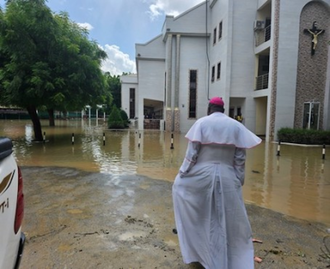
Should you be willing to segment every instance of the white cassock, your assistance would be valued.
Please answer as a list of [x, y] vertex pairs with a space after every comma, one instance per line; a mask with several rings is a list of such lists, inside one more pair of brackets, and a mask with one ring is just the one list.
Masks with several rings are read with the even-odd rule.
[[215, 112], [196, 121], [185, 137], [189, 140], [185, 158], [175, 179], [172, 190], [176, 226], [178, 233], [180, 247], [184, 263], [198, 262], [208, 269], [254, 269], [254, 251], [252, 239], [252, 233], [242, 196], [241, 188], [244, 182], [245, 154], [245, 149], [253, 147], [260, 143], [261, 139], [251, 132], [242, 124], [220, 112]]

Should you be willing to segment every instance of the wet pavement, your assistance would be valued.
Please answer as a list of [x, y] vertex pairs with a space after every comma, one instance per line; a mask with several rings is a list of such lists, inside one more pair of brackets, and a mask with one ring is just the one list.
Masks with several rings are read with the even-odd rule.
[[[118, 269], [141, 268], [151, 269], [156, 268], [201, 268], [197, 265], [185, 265], [182, 261], [177, 237], [172, 231], [174, 224], [171, 193], [172, 183], [164, 180], [159, 180], [137, 175], [113, 175], [102, 173], [93, 173], [71, 168], [47, 167], [22, 167], [25, 197], [25, 214], [23, 229], [27, 237], [21, 268], [25, 269], [68, 268], [114, 268]], [[255, 238], [261, 239], [264, 243], [255, 245], [256, 255], [264, 259], [262, 263], [256, 264], [256, 268], [297, 269], [325, 268], [330, 265], [330, 260], [325, 258], [321, 249], [326, 249], [323, 240], [328, 234], [326, 225], [299, 220], [248, 203], [247, 208]]]

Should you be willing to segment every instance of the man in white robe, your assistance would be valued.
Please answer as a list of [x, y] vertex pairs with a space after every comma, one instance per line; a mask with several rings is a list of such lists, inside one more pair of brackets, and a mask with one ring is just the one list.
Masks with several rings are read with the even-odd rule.
[[172, 190], [176, 227], [184, 263], [199, 262], [205, 269], [254, 269], [254, 252], [251, 229], [242, 195], [241, 187], [244, 183], [246, 149], [254, 147], [260, 143], [261, 139], [251, 132], [242, 124], [224, 114], [224, 104], [222, 98], [216, 96], [210, 100], [208, 108], [208, 116], [202, 117], [191, 127], [185, 137], [189, 140], [185, 158], [175, 179]]

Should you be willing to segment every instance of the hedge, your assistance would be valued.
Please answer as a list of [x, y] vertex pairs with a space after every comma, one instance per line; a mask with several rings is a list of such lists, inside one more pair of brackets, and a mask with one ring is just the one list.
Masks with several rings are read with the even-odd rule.
[[302, 144], [330, 145], [330, 131], [315, 130], [307, 129], [298, 129], [286, 128], [282, 128], [277, 132], [279, 141], [284, 142]]

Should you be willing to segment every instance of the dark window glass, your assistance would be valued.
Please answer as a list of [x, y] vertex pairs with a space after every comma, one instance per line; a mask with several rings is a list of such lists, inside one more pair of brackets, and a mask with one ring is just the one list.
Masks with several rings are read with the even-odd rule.
[[215, 66], [212, 67], [211, 81], [214, 82], [215, 78]]
[[129, 111], [130, 115], [129, 116], [130, 119], [134, 119], [135, 117], [135, 88], [130, 88], [130, 96]]
[[223, 38], [222, 37], [222, 20], [219, 24], [219, 39]]
[[217, 33], [217, 29], [215, 27], [214, 29], [213, 40], [213, 44], [215, 44], [217, 39], [216, 37]]
[[220, 79], [221, 75], [221, 63], [219, 62], [217, 66], [217, 79]]
[[167, 104], [167, 93], [166, 95], [167, 91], [166, 86], [167, 88], [166, 82], [167, 76], [166, 78], [167, 75], [165, 71], [164, 85], [164, 94], [165, 98], [164, 99], [164, 103]]
[[190, 70], [189, 83], [189, 118], [196, 118], [196, 113], [197, 95], [197, 70]]

